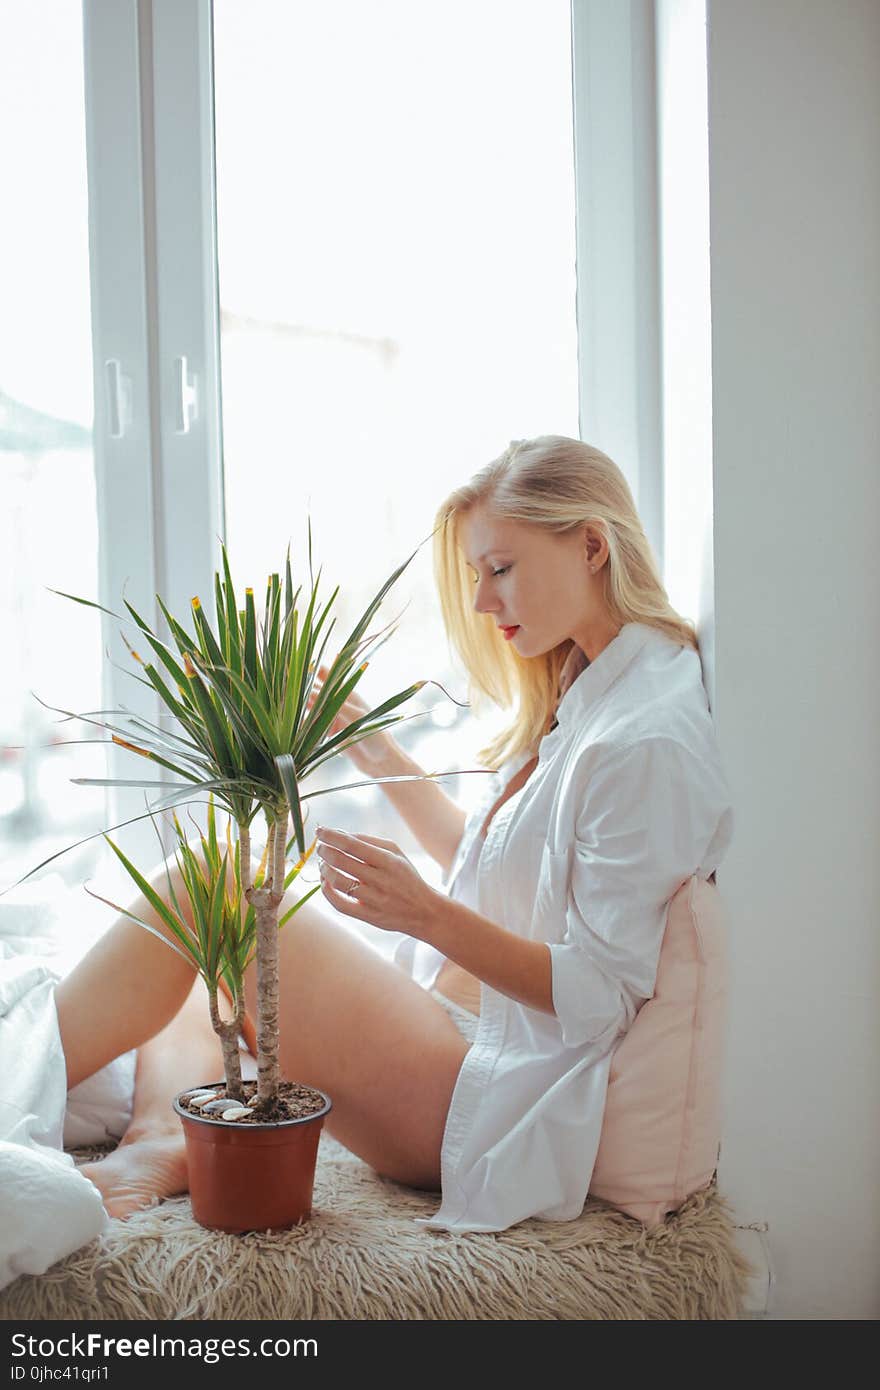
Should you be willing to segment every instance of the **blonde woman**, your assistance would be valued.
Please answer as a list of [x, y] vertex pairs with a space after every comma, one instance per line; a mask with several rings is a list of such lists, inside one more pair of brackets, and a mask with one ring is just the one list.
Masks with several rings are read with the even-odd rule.
[[[514, 443], [440, 506], [435, 532], [435, 572], [446, 630], [470, 678], [472, 698], [510, 710], [510, 723], [480, 756], [492, 773], [481, 803], [468, 815], [433, 781], [383, 784], [384, 791], [427, 853], [442, 867], [444, 892], [428, 886], [394, 842], [326, 827], [318, 831], [322, 889], [281, 936], [282, 1073], [326, 1090], [335, 1102], [326, 1126], [342, 1143], [388, 1177], [440, 1194], [439, 1209], [422, 1224], [450, 1230], [501, 1230], [532, 1215], [566, 1221], [581, 1213], [598, 1147], [612, 1051], [653, 989], [667, 904], [684, 880], [712, 877], [731, 841], [732, 815], [692, 626], [671, 609], [625, 477], [606, 454], [572, 438], [548, 436]], [[201, 992], [186, 963], [141, 929], [122, 919], [58, 987], [56, 1001], [70, 1087], [130, 1048], [139, 1047], [133, 1118], [118, 1150], [86, 1171], [112, 1215], [124, 1215], [153, 1197], [187, 1189], [183, 1142], [170, 1098], [196, 1076], [219, 1074], [220, 1057]], [[386, 730], [348, 750], [360, 772], [379, 777], [419, 770]], [[391, 962], [367, 945], [346, 919], [405, 934]], [[333, 728], [341, 728], [366, 708], [352, 696]], [[94, 998], [102, 998], [101, 1031], [90, 1024]], [[247, 988], [248, 1011], [255, 1013], [254, 979]]]

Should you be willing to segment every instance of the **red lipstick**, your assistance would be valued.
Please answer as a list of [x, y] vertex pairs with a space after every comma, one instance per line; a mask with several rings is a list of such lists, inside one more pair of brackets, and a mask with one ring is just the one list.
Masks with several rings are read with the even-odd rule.
[[519, 630], [519, 625], [515, 625], [508, 627], [500, 627], [505, 640], [510, 640], [515, 633], [515, 632]]

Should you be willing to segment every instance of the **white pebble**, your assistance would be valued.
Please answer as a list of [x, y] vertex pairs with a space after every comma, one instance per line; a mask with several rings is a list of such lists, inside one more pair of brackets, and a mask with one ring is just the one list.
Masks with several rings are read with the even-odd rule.
[[215, 1099], [215, 1093], [211, 1092], [188, 1097], [189, 1103], [197, 1108], [201, 1108]]
[[247, 1103], [249, 1107], [256, 1106], [259, 1100], [259, 1096], [256, 1092], [250, 1099]]
[[241, 1106], [237, 1104], [221, 1112], [221, 1118], [224, 1120], [234, 1120], [244, 1116], [248, 1116], [251, 1112], [247, 1107]]

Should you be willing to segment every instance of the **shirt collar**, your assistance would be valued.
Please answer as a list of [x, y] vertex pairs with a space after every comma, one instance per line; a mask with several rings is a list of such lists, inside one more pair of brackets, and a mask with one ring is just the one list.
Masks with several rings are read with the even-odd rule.
[[564, 693], [556, 708], [557, 727], [566, 728], [580, 722], [583, 716], [599, 699], [636, 656], [657, 629], [645, 624], [631, 622], [623, 625], [617, 635], [577, 677]]

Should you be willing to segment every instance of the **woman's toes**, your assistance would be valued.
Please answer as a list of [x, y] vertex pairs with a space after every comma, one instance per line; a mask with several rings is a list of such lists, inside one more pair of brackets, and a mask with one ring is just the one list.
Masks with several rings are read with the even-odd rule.
[[121, 1145], [99, 1162], [83, 1164], [79, 1171], [100, 1190], [106, 1211], [112, 1217], [123, 1219], [150, 1204], [155, 1200], [189, 1191], [184, 1136], [163, 1135], [154, 1139], [144, 1139]]

